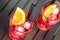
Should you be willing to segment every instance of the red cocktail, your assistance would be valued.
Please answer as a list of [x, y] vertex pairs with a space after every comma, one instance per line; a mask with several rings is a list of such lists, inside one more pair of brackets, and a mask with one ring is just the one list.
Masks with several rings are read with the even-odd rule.
[[9, 30], [9, 37], [13, 40], [23, 40], [23, 39], [28, 32], [30, 32], [33, 26], [33, 22], [30, 20], [25, 20], [25, 15], [23, 11], [19, 8], [18, 7], [14, 14], [11, 15], [10, 20], [9, 27], [10, 25]]
[[59, 15], [60, 13], [60, 9], [59, 9], [57, 4], [53, 4], [49, 5], [45, 5], [43, 6], [41, 11], [36, 21], [36, 23], [39, 29], [42, 30], [46, 31], [47, 30], [51, 29], [53, 26], [54, 25], [59, 21], [58, 13]]

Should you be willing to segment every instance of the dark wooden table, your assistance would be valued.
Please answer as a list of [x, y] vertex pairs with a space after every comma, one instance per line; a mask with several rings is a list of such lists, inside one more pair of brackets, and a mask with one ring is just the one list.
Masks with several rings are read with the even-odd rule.
[[[31, 21], [32, 20], [32, 21], [36, 21], [37, 16], [38, 16], [41, 9], [42, 5], [46, 0], [0, 0], [0, 40], [11, 40], [8, 35], [8, 30], [9, 32], [8, 28], [9, 30], [9, 23], [10, 15], [15, 11], [16, 7], [19, 7], [23, 9], [24, 10], [29, 11], [29, 9], [31, 5], [31, 4], [35, 4], [36, 6], [33, 10], [30, 16]], [[38, 30], [37, 26], [35, 24], [34, 26], [32, 30], [30, 30], [32, 31], [28, 33], [24, 39], [25, 40], [60, 40], [60, 22], [59, 22], [55, 25], [56, 26], [51, 29], [52, 30], [44, 31]], [[60, 4], [60, 0], [56, 0], [59, 2]], [[33, 16], [35, 18], [33, 19], [31, 19]]]

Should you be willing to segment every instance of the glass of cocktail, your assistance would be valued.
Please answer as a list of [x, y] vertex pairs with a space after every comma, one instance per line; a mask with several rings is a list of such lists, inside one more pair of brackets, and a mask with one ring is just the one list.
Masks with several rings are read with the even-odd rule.
[[59, 21], [60, 17], [59, 18], [60, 12], [59, 4], [60, 6], [60, 4], [57, 3], [49, 4], [51, 2], [47, 2], [43, 4], [42, 8], [38, 17], [36, 21], [37, 26], [40, 30], [44, 30], [45, 31], [50, 29]]
[[25, 21], [25, 14], [22, 9], [21, 9], [18, 7], [15, 12], [15, 13], [11, 15], [10, 19], [9, 28], [9, 37], [13, 40], [23, 40], [26, 34], [31, 31], [31, 30], [33, 26], [33, 22], [32, 21], [27, 19]]

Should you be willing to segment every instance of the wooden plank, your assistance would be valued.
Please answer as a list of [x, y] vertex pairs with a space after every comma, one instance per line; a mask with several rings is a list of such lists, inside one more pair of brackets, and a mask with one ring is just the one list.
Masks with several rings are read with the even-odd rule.
[[[0, 34], [1, 35], [1, 40], [12, 40], [9, 37], [8, 31], [9, 31], [9, 19], [10, 19], [10, 16], [6, 18], [5, 22], [3, 23], [4, 26], [3, 27], [4, 29], [3, 28], [1, 32], [3, 32]], [[6, 25], [5, 23], [7, 23]], [[6, 32], [4, 30], [6, 30]], [[5, 27], [5, 28], [4, 27]], [[7, 29], [8, 28], [8, 29]], [[1, 34], [2, 34], [2, 35]], [[4, 35], [3, 34], [4, 34]]]
[[21, 0], [17, 6], [23, 9], [24, 9], [25, 6], [26, 8], [27, 3], [31, 2], [29, 1], [31, 0]]
[[5, 21], [4, 17], [5, 18], [13, 7], [17, 2], [19, 0], [11, 0], [4, 10], [1, 12], [0, 13], [0, 25], [4, 19]]
[[11, 40], [9, 36], [8, 31], [5, 36], [2, 40]]
[[56, 34], [56, 36], [54, 40], [60, 40], [60, 30], [57, 36]]
[[0, 1], [0, 12], [2, 8], [9, 3], [10, 0], [3, 0], [5, 1], [1, 0]]
[[31, 0], [26, 6], [24, 9], [24, 10], [29, 11], [31, 4], [35, 4], [34, 5], [36, 4], [38, 0]]
[[[2, 24], [4, 25], [1, 25], [2, 28], [0, 30], [0, 40], [2, 39], [2, 37], [7, 30], [9, 26], [9, 20], [4, 20], [6, 21]], [[8, 17], [8, 19], [9, 19], [9, 18]]]
[[43, 37], [46, 32], [44, 31], [39, 31], [34, 39], [35, 40], [42, 40]]
[[60, 26], [57, 28], [59, 29], [56, 34], [54, 39], [52, 40], [60, 40]]

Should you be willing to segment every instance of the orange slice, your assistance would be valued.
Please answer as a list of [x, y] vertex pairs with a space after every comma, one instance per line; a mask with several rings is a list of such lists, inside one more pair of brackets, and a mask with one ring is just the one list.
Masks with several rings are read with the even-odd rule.
[[43, 19], [45, 19], [46, 16], [48, 19], [49, 17], [52, 13], [54, 9], [55, 9], [57, 5], [56, 4], [52, 4], [48, 6], [47, 6], [44, 11], [43, 14], [44, 12], [45, 17], [43, 15]]
[[15, 25], [19, 25], [25, 22], [25, 12], [20, 8], [18, 6], [13, 16], [12, 20], [12, 24]]

